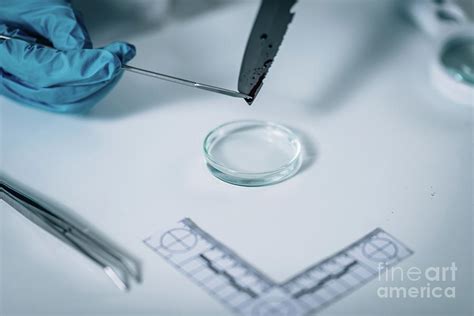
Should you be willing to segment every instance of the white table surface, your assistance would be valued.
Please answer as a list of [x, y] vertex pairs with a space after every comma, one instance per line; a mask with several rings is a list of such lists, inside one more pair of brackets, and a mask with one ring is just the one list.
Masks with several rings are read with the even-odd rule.
[[[229, 311], [143, 245], [142, 238], [187, 216], [277, 281], [282, 281], [334, 252], [379, 226], [410, 246], [416, 253], [400, 264], [403, 268], [457, 265], [456, 299], [379, 299], [375, 290], [386, 283], [375, 280], [320, 313], [324, 315], [434, 315], [470, 314], [473, 282], [472, 188], [473, 108], [455, 105], [436, 92], [428, 80], [428, 57], [433, 54], [433, 46], [425, 36], [396, 14], [392, 1], [323, 1], [301, 0], [295, 9], [297, 13], [257, 101], [249, 108], [243, 101], [126, 73], [116, 89], [87, 116], [72, 116], [52, 114], [24, 107], [0, 96], [1, 124], [1, 171], [68, 208], [142, 261], [145, 282], [122, 294], [96, 266], [22, 217], [1, 201], [1, 261], [0, 315], [227, 315]], [[139, 54], [130, 64], [229, 88], [236, 87], [240, 62], [258, 3], [246, 1], [222, 6], [179, 22], [167, 24], [155, 31], [125, 38], [137, 46]], [[294, 178], [274, 186], [255, 188], [236, 187], [213, 178], [203, 162], [202, 142], [207, 132], [221, 123], [242, 118], [273, 120], [293, 127], [304, 136], [307, 150], [304, 168]]]

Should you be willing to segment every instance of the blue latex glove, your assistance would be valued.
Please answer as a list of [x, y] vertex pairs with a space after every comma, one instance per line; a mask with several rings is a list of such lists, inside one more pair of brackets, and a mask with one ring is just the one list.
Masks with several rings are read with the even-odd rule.
[[93, 49], [89, 36], [85, 28], [67, 0], [2, 0], [0, 11], [0, 34], [22, 38], [29, 41], [35, 38], [41, 38], [49, 40], [55, 48], [49, 48], [42, 45], [29, 43], [23, 40], [16, 39], [0, 41], [0, 93], [25, 104], [57, 112], [78, 112], [88, 109], [98, 102], [114, 85], [120, 78], [123, 71], [121, 67], [135, 56], [135, 49], [132, 45], [121, 42], [115, 42], [103, 48]]

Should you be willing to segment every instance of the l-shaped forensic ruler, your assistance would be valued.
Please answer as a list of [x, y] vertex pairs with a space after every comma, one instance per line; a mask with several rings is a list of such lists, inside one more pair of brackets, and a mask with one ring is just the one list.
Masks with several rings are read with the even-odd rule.
[[300, 316], [321, 310], [377, 276], [381, 267], [385, 268], [394, 265], [414, 253], [394, 237], [378, 228], [335, 254], [317, 263], [285, 282], [278, 284], [241, 258], [241, 257], [200, 228], [189, 217], [179, 221], [179, 226], [162, 233], [155, 234], [145, 239], [145, 244], [210, 294], [235, 312], [248, 316]]

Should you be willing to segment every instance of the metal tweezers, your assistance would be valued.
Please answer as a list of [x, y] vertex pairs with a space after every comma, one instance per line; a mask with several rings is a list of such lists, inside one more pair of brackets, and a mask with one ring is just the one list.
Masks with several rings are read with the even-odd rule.
[[78, 251], [98, 265], [120, 290], [128, 290], [130, 287], [130, 279], [141, 282], [141, 272], [138, 262], [100, 237], [92, 234], [90, 230], [76, 220], [62, 216], [56, 211], [47, 207], [37, 199], [21, 190], [17, 187], [0, 179], [0, 199], [2, 199], [25, 217], [43, 229]]

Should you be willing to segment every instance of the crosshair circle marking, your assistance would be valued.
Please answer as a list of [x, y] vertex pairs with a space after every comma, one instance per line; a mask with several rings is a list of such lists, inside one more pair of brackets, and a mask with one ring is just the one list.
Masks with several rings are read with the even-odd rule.
[[296, 311], [294, 305], [288, 300], [284, 298], [275, 297], [273, 298], [269, 298], [255, 306], [252, 311], [252, 316], [291, 316], [295, 315]]
[[386, 238], [380, 237], [375, 237], [364, 243], [362, 250], [364, 256], [373, 261], [380, 262], [386, 262], [396, 257], [398, 253], [398, 248], [394, 242]]
[[197, 236], [191, 231], [187, 229], [183, 228], [176, 228], [170, 230], [166, 232], [161, 236], [160, 243], [162, 247], [169, 251], [173, 253], [183, 253], [188, 251], [195, 247], [197, 243]]

